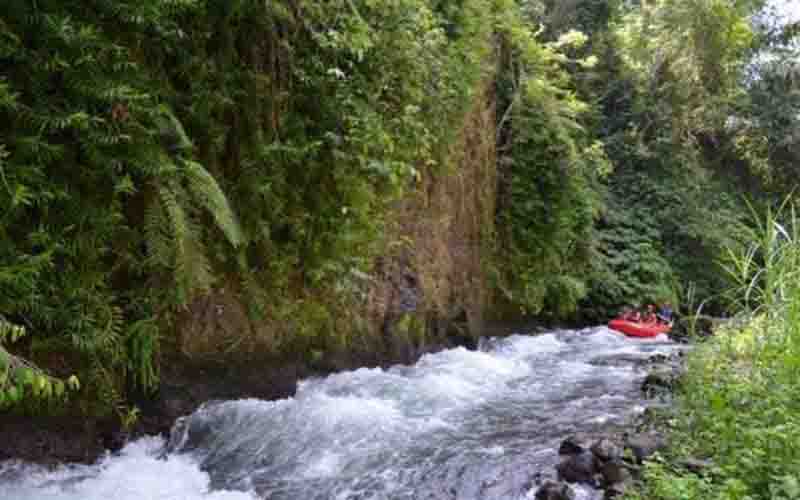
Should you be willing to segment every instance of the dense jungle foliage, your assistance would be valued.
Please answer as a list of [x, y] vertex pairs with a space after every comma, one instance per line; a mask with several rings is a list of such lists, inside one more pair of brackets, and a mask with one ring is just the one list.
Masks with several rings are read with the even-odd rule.
[[[755, 499], [788, 500], [800, 496], [797, 468], [800, 464], [798, 452], [798, 368], [800, 364], [800, 292], [796, 273], [800, 265], [800, 226], [795, 205], [789, 202], [780, 211], [756, 215], [754, 227], [742, 245], [731, 248], [727, 268], [733, 284], [728, 294], [740, 312], [734, 320], [717, 329], [714, 337], [701, 344], [691, 354], [687, 374], [683, 376], [676, 409], [662, 416], [671, 432], [671, 448], [646, 465], [643, 484], [626, 497], [632, 500], [645, 499], [662, 500], [681, 499], [692, 500]], [[685, 465], [692, 460], [705, 466], [692, 472]]]
[[[248, 315], [282, 325], [276, 346], [278, 356], [305, 356], [347, 339], [336, 318], [357, 314], [377, 258], [387, 253], [386, 225], [398, 200], [458, 168], [451, 153], [466, 113], [477, 99], [496, 102], [497, 198], [496, 226], [486, 229], [484, 265], [494, 292], [496, 314], [521, 313], [554, 318], [604, 319], [626, 304], [644, 301], [702, 302], [721, 311], [726, 278], [716, 259], [746, 233], [745, 193], [761, 204], [794, 186], [798, 153], [796, 63], [789, 48], [797, 30], [779, 29], [754, 16], [764, 7], [759, 0], [658, 0], [640, 3], [611, 0], [36, 0], [7, 0], [0, 15], [0, 344], [0, 405], [19, 402], [52, 407], [71, 389], [81, 391], [84, 412], [125, 411], [126, 393], [149, 393], [159, 385], [159, 360], [165, 350], [175, 350], [176, 314], [213, 289], [232, 288], [248, 307]], [[774, 49], [770, 58], [759, 57], [766, 46]]]

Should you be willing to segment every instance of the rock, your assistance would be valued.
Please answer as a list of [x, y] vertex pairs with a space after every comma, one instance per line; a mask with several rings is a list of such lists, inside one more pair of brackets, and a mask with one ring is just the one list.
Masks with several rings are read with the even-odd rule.
[[690, 472], [694, 474], [701, 475], [705, 473], [714, 466], [713, 460], [705, 459], [697, 459], [691, 458], [680, 461], [680, 466], [681, 466]]
[[659, 392], [670, 391], [674, 389], [677, 383], [679, 376], [679, 372], [675, 368], [665, 365], [658, 365], [647, 375], [642, 385], [642, 391], [648, 394]]
[[560, 446], [558, 451], [559, 455], [577, 455], [582, 453], [586, 451], [583, 443], [575, 436], [571, 436], [563, 441]]
[[585, 483], [595, 485], [594, 475], [596, 471], [595, 462], [595, 456], [591, 453], [585, 451], [579, 454], [570, 456], [561, 461], [557, 468], [559, 479], [572, 483]]
[[609, 500], [615, 498], [622, 497], [625, 493], [629, 487], [630, 482], [625, 482], [621, 483], [616, 483], [611, 485], [606, 488], [604, 493], [603, 500]]
[[600, 473], [603, 479], [602, 483], [605, 485], [612, 485], [618, 483], [623, 483], [632, 480], [632, 475], [623, 461], [619, 459], [615, 459], [604, 463], [600, 468]]
[[616, 444], [610, 440], [605, 438], [597, 441], [591, 447], [591, 452], [600, 460], [604, 462], [615, 460], [621, 457], [622, 453], [622, 449]]
[[109, 450], [119, 450], [125, 446], [128, 442], [130, 437], [129, 433], [121, 430], [106, 433], [102, 435], [101, 434], [102, 446]]
[[648, 358], [648, 362], [653, 364], [660, 363], [665, 363], [669, 361], [670, 361], [670, 357], [664, 354], [658, 353], [653, 355]]
[[535, 500], [575, 500], [576, 496], [573, 490], [566, 483], [551, 481], [546, 481], [537, 491], [535, 495]]
[[647, 434], [638, 434], [640, 435], [629, 436], [626, 440], [625, 448], [630, 451], [635, 463], [640, 464], [657, 452], [665, 448], [666, 444], [665, 440], [659, 436]]

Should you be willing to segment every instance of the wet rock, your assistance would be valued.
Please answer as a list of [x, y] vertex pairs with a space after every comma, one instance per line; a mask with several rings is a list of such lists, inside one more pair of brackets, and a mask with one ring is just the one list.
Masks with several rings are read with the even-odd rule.
[[546, 481], [537, 491], [535, 495], [535, 500], [575, 500], [576, 498], [575, 492], [566, 484], [562, 482]]
[[579, 438], [572, 436], [563, 441], [560, 446], [558, 451], [559, 455], [577, 455], [582, 453], [586, 450], [583, 442]]
[[622, 497], [630, 487], [631, 483], [629, 482], [623, 482], [610, 485], [605, 490], [603, 498], [605, 500]]
[[595, 484], [594, 476], [596, 471], [594, 454], [585, 451], [579, 454], [570, 456], [561, 461], [557, 468], [558, 475], [559, 479], [572, 483], [578, 483]]
[[105, 448], [109, 450], [118, 450], [124, 447], [128, 442], [130, 438], [130, 433], [120, 430], [118, 431], [113, 431], [107, 432], [101, 435], [102, 445]]
[[665, 448], [666, 444], [665, 440], [660, 436], [648, 434], [638, 434], [640, 435], [629, 436], [626, 440], [625, 447], [630, 453], [635, 463], [640, 464], [645, 460], [649, 458], [657, 452]]
[[600, 468], [600, 473], [602, 477], [602, 484], [608, 486], [618, 483], [623, 483], [631, 480], [632, 476], [626, 464], [621, 459], [614, 459], [616, 460], [609, 461], [603, 464]]
[[664, 354], [658, 353], [653, 355], [648, 358], [648, 362], [652, 364], [661, 363], [666, 363], [670, 361], [670, 357]]
[[596, 357], [589, 361], [589, 364], [597, 366], [626, 366], [630, 365], [637, 366], [641, 366], [650, 363], [649, 359], [640, 355], [634, 354], [627, 354], [623, 353], [621, 354], [613, 354]]
[[642, 391], [649, 394], [672, 391], [677, 385], [681, 372], [678, 368], [666, 365], [658, 365], [647, 375], [642, 385]]
[[700, 475], [704, 474], [710, 470], [714, 465], [713, 461], [706, 459], [698, 459], [690, 458], [681, 461], [680, 465], [688, 471], [694, 474]]
[[619, 459], [622, 455], [622, 449], [616, 444], [610, 440], [605, 438], [597, 441], [591, 447], [591, 452], [600, 460], [604, 462]]

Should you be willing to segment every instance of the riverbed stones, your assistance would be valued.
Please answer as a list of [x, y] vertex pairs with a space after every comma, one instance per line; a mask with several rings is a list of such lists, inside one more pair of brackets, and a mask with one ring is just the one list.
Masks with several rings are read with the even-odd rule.
[[561, 444], [558, 451], [559, 455], [565, 455], [569, 456], [573, 455], [577, 455], [586, 451], [585, 444], [582, 440], [575, 436], [571, 436], [564, 440]]
[[548, 480], [538, 489], [535, 495], [535, 500], [576, 500], [576, 494], [568, 484], [561, 482], [552, 481]]
[[591, 452], [585, 451], [575, 455], [568, 456], [561, 461], [557, 467], [559, 479], [572, 483], [582, 483], [594, 485], [595, 483], [596, 464], [594, 455]]
[[673, 391], [677, 386], [683, 372], [681, 366], [673, 366], [665, 364], [660, 364], [653, 367], [644, 380], [641, 387], [643, 392], [650, 395], [655, 394], [669, 392]]
[[595, 442], [591, 447], [591, 451], [600, 461], [604, 462], [619, 459], [622, 455], [622, 449], [616, 444], [609, 439], [604, 438]]
[[602, 485], [606, 487], [619, 483], [624, 483], [631, 480], [632, 476], [626, 464], [620, 459], [616, 459], [603, 463], [600, 467], [600, 473], [602, 477]]
[[664, 438], [660, 436], [652, 434], [637, 434], [639, 435], [628, 436], [625, 443], [625, 447], [629, 452], [635, 463], [641, 464], [657, 452], [666, 447], [666, 442]]
[[605, 488], [604, 493], [603, 500], [610, 500], [616, 498], [622, 497], [630, 486], [631, 482], [622, 482], [618, 483], [615, 483]]

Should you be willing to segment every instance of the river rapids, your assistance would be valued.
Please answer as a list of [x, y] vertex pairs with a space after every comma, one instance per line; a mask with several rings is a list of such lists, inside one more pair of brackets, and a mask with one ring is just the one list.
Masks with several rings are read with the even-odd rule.
[[[176, 423], [169, 441], [154, 436], [138, 440], [91, 466], [63, 466], [53, 470], [17, 462], [0, 463], [0, 500], [504, 500], [533, 499], [538, 478], [552, 475], [560, 442], [574, 433], [588, 433], [624, 423], [648, 405], [639, 388], [646, 372], [642, 362], [655, 354], [670, 354], [682, 348], [663, 337], [648, 340], [630, 339], [602, 327], [575, 331], [557, 331], [535, 336], [520, 335], [483, 341], [478, 352], [458, 348], [424, 356], [414, 366], [396, 366], [389, 369], [363, 369], [300, 382], [296, 397], [275, 401], [249, 400], [211, 402]], [[594, 498], [595, 492], [579, 489], [579, 498]]]

